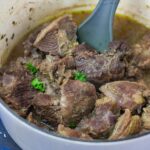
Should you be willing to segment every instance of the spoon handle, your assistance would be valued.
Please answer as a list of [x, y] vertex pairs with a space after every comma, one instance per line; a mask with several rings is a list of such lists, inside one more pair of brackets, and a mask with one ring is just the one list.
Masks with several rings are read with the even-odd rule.
[[[112, 33], [113, 27], [113, 22], [116, 9], [120, 0], [100, 0], [96, 8], [92, 14], [86, 21], [81, 24], [78, 30], [79, 36], [80, 37], [79, 40], [81, 42], [85, 42], [92, 46], [93, 47], [98, 51], [101, 52], [106, 52], [104, 51], [108, 50], [108, 46], [109, 42], [111, 42], [113, 37]], [[84, 41], [81, 40], [85, 39], [84, 40]], [[85, 37], [82, 37], [83, 36]]]

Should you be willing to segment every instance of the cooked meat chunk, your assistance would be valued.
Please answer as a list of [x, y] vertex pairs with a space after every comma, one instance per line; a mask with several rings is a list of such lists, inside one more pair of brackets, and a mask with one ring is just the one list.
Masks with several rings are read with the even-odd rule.
[[96, 91], [95, 87], [91, 83], [78, 81], [79, 80], [70, 80], [68, 81], [62, 85], [61, 90], [61, 95], [62, 95], [60, 103], [61, 111], [62, 118], [65, 124], [68, 125], [69, 125], [69, 123], [73, 121], [75, 122], [79, 122], [84, 116], [89, 114], [92, 110], [94, 107], [95, 101], [97, 97], [96, 95]]
[[75, 68], [75, 64], [74, 59], [72, 56], [67, 56], [61, 59], [57, 59], [53, 60], [50, 61], [49, 59], [47, 59], [43, 61], [42, 62], [40, 65], [40, 71], [45, 73], [49, 73], [51, 72], [55, 73], [59, 67], [60, 66], [64, 65], [66, 69], [68, 69]]
[[2, 81], [0, 89], [0, 96], [5, 99], [5, 100], [9, 106], [19, 113], [20, 115], [24, 117], [27, 115], [29, 107], [31, 106], [31, 101], [36, 93], [36, 92], [31, 86], [32, 77], [31, 74], [30, 75], [26, 69], [25, 71], [25, 69], [21, 63], [22, 62], [19, 58], [15, 63], [10, 64], [10, 65], [5, 71], [2, 77]]
[[121, 116], [119, 118], [116, 124], [111, 136], [108, 138], [111, 140], [115, 140], [127, 137], [127, 136], [135, 134], [140, 132], [142, 127], [141, 120], [139, 116], [135, 115], [136, 116], [131, 116], [131, 114], [130, 110], [126, 109], [124, 114]]
[[3, 97], [9, 95], [16, 86], [17, 84], [17, 79], [18, 81], [17, 77], [14, 76], [16, 75], [11, 74], [7, 74], [5, 72], [1, 78], [1, 84], [0, 95]]
[[132, 63], [136, 66], [140, 68], [141, 69], [145, 69], [143, 70], [148, 69], [150, 69], [150, 41], [149, 43], [150, 37], [150, 32], [146, 34], [141, 40], [141, 41], [134, 45], [132, 49], [134, 58], [133, 59]]
[[150, 130], [150, 106], [148, 106], [142, 110], [144, 110], [144, 111], [142, 115], [143, 127], [146, 129]]
[[115, 103], [110, 99], [106, 97], [101, 99], [100, 99], [96, 101], [96, 105], [94, 110], [90, 116], [86, 118], [82, 119], [77, 128], [79, 130], [85, 133], [90, 135], [95, 138], [99, 138], [103, 136], [103, 134], [105, 134], [109, 133], [114, 125], [115, 125], [116, 115], [117, 111], [116, 113], [115, 111], [117, 107]]
[[61, 121], [60, 106], [59, 107], [60, 100], [59, 102], [59, 97], [47, 95], [48, 94], [37, 94], [32, 101], [32, 102], [34, 109], [34, 113], [40, 117], [40, 119], [44, 119], [48, 121], [52, 126], [56, 127]]
[[108, 83], [104, 85], [100, 88], [100, 91], [104, 93], [104, 95], [111, 98], [118, 103], [119, 106], [124, 109], [128, 109], [132, 111], [142, 106], [144, 102], [143, 93], [143, 92], [145, 88], [141, 85], [135, 82], [123, 81], [115, 81], [117, 82]]
[[32, 98], [33, 100], [35, 93], [36, 95], [36, 91], [33, 90], [30, 84], [30, 81], [28, 80], [24, 80], [17, 84], [16, 85], [12, 91], [10, 95], [6, 96], [6, 99], [5, 99], [7, 103], [8, 103], [10, 107], [15, 109], [20, 115], [25, 116], [27, 112], [29, 107], [30, 107], [32, 103]]
[[36, 50], [34, 49], [38, 49], [34, 47], [33, 44], [36, 39], [36, 38], [42, 29], [43, 29], [48, 25], [46, 24], [45, 24], [41, 26], [36, 29], [30, 34], [29, 35], [27, 39], [23, 42], [23, 44], [25, 51], [24, 52], [25, 56], [30, 56], [30, 54], [34, 51]]
[[72, 78], [73, 76], [73, 70], [70, 70], [75, 68], [74, 58], [71, 56], [67, 56], [61, 59], [55, 60], [54, 60], [51, 62], [47, 59], [43, 61], [42, 62], [39, 66], [40, 72], [41, 72], [48, 75], [50, 79], [50, 80], [54, 82], [54, 81], [60, 85], [62, 84], [64, 80], [67, 80]]
[[61, 17], [49, 24], [46, 28], [42, 29], [40, 33], [38, 35], [34, 43], [34, 46], [38, 48], [40, 50], [44, 52], [47, 52], [53, 55], [57, 55], [64, 56], [69, 53], [71, 53], [71, 51], [74, 47], [76, 44], [76, 35], [77, 27], [75, 23], [73, 21], [72, 17], [68, 15]]
[[67, 137], [79, 138], [83, 140], [92, 140], [92, 138], [88, 135], [79, 131], [65, 127], [63, 126], [65, 125], [60, 125], [62, 124], [58, 125], [58, 129], [57, 132], [61, 135]]
[[93, 48], [87, 44], [86, 43], [82, 43], [82, 44], [77, 45], [73, 51], [74, 56], [75, 55], [78, 55], [78, 53], [83, 52], [88, 52], [86, 51], [91, 52], [92, 52], [96, 54], [97, 53], [94, 48]]
[[112, 51], [102, 54], [95, 54], [94, 52], [86, 51], [82, 51], [76, 56], [75, 57], [76, 69], [85, 73], [86, 73], [87, 76], [89, 81], [97, 85], [101, 85], [102, 84], [116, 79], [120, 79], [124, 77], [125, 69], [125, 63], [123, 60], [124, 53], [119, 51], [113, 50]]

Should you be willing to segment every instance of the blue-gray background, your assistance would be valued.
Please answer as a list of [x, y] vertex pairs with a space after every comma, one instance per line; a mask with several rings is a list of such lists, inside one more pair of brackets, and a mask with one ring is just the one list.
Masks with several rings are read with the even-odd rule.
[[[0, 121], [0, 150], [21, 150], [15, 143], [8, 134], [7, 132], [2, 124], [1, 119]], [[6, 134], [6, 138], [5, 136]]]

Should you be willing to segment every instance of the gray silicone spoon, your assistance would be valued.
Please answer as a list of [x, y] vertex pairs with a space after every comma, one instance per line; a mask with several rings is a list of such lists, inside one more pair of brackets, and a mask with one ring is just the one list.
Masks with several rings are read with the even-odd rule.
[[112, 41], [113, 35], [112, 36], [113, 28], [113, 22], [116, 9], [120, 0], [100, 0], [96, 8], [92, 14], [79, 26], [77, 34], [78, 35], [78, 39], [80, 43], [84, 42], [88, 44], [94, 48], [99, 52], [104, 52], [108, 50], [108, 44]]

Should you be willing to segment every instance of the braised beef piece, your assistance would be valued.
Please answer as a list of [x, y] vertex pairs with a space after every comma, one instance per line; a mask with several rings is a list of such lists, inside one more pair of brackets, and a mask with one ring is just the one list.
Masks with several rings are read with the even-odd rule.
[[32, 104], [34, 108], [34, 112], [36, 116], [37, 115], [40, 119], [44, 119], [48, 121], [51, 125], [55, 127], [61, 122], [60, 105], [59, 97], [47, 95], [48, 94], [42, 94], [40, 93], [36, 95], [32, 101]]
[[132, 111], [136, 110], [137, 109], [143, 105], [145, 101], [143, 95], [143, 91], [144, 93], [145, 88], [144, 86], [140, 84], [135, 82], [125, 81], [116, 81], [114, 82], [108, 83], [100, 87], [100, 91], [104, 93], [104, 95], [110, 98], [111, 98], [118, 103], [119, 106], [123, 109], [128, 109]]
[[[50, 61], [49, 58], [43, 61], [41, 62], [43, 63], [41, 63], [39, 68], [41, 72], [48, 73], [53, 72], [53, 74], [57, 72], [55, 71], [57, 71], [59, 67], [64, 65], [65, 67], [65, 69], [73, 69], [75, 68], [75, 64], [74, 59], [72, 56], [67, 56], [61, 59], [56, 59], [50, 58], [52, 59], [50, 63]], [[51, 57], [49, 56], [48, 56], [46, 57]]]
[[32, 79], [31, 75], [30, 75], [24, 70], [25, 71], [19, 70], [15, 71], [17, 72], [11, 72], [10, 74], [4, 73], [2, 80], [2, 86], [0, 92], [1, 97], [3, 97], [7, 104], [12, 108], [18, 112], [21, 116], [25, 117], [27, 115], [28, 109], [31, 105], [31, 101], [36, 93], [36, 91], [32, 89], [31, 85], [30, 83]]
[[124, 113], [124, 114], [121, 115], [118, 119], [117, 124], [116, 122], [115, 127], [110, 137], [109, 136], [109, 140], [116, 140], [120, 139], [136, 134], [140, 132], [142, 128], [142, 122], [140, 116], [136, 115], [132, 116], [131, 111], [127, 109], [126, 109]]
[[150, 69], [150, 41], [149, 43], [150, 37], [150, 32], [148, 33], [136, 44], [132, 47], [133, 57], [134, 57], [132, 61], [132, 64], [137, 67], [144, 70], [149, 69]]
[[94, 85], [90, 84], [92, 83], [77, 81], [79, 80], [70, 80], [68, 81], [62, 85], [61, 92], [62, 95], [60, 103], [62, 118], [64, 123], [68, 125], [69, 125], [70, 122], [73, 121], [78, 123], [85, 115], [87, 115], [93, 110], [96, 98], [97, 98], [96, 94], [96, 90], [94, 86]]
[[4, 97], [10, 94], [11, 92], [12, 94], [12, 91], [16, 85], [17, 83], [17, 79], [18, 81], [17, 77], [14, 76], [16, 75], [8, 74], [4, 73], [2, 77], [1, 75], [1, 84], [0, 88], [1, 86], [0, 90], [0, 94], [3, 98]]
[[88, 116], [90, 117], [86, 117], [83, 119], [81, 121], [78, 125], [77, 129], [93, 137], [94, 138], [103, 138], [103, 136], [107, 136], [114, 126], [116, 121], [117, 115], [117, 114], [119, 111], [119, 110], [113, 100], [109, 99], [111, 98], [104, 97], [104, 98], [97, 100], [96, 103], [94, 111]]
[[53, 96], [46, 94], [40, 94], [36, 95], [33, 101], [33, 104], [35, 112], [36, 115], [40, 116], [40, 118], [48, 120], [48, 121], [52, 126], [57, 127], [58, 124], [61, 123], [66, 125], [67, 126], [73, 121], [77, 123], [81, 120], [83, 116], [87, 115], [91, 112], [94, 107], [95, 102], [96, 98], [96, 92], [95, 88], [92, 84], [88, 83], [84, 83], [79, 81], [70, 80], [68, 81], [62, 85], [61, 90], [61, 95]]
[[114, 49], [113, 49], [110, 51], [103, 54], [99, 54], [92, 51], [79, 51], [75, 57], [76, 69], [83, 72], [87, 75], [89, 81], [95, 84], [96, 85], [100, 85], [107, 82], [114, 80], [122, 79], [124, 77], [125, 71], [125, 62], [123, 58], [125, 57], [126, 50], [125, 46], [121, 46]]
[[77, 27], [75, 23], [74, 23], [71, 15], [67, 15], [62, 17], [61, 17], [55, 20], [43, 29], [41, 31], [38, 35], [35, 41], [34, 42], [34, 46], [40, 50], [41, 51], [49, 53], [52, 55], [57, 55], [64, 56], [69, 53], [70, 53], [72, 49], [73, 49], [76, 44], [76, 39], [77, 39], [76, 35]]
[[88, 135], [84, 133], [80, 132], [82, 131], [76, 131], [78, 130], [71, 129], [67, 127], [64, 127], [64, 125], [60, 125], [62, 124], [58, 125], [58, 127], [57, 132], [61, 135], [66, 137], [70, 137], [77, 138], [84, 140], [92, 140], [92, 138]]

